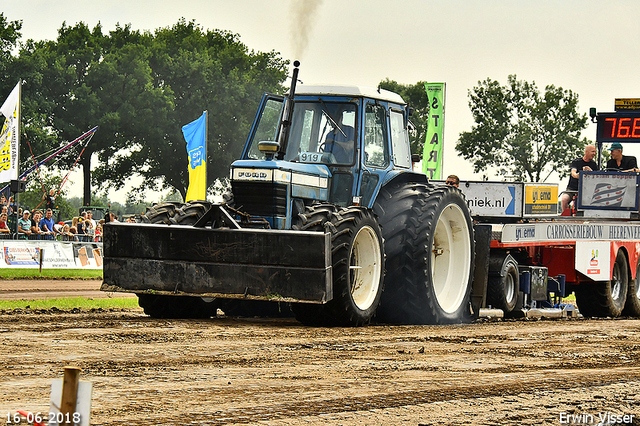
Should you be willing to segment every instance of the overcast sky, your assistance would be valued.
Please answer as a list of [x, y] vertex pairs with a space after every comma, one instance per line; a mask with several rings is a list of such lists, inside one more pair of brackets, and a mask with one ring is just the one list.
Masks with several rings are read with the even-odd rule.
[[[516, 74], [519, 80], [535, 81], [541, 90], [550, 83], [578, 93], [580, 111], [587, 113], [590, 106], [602, 111], [612, 111], [615, 97], [640, 97], [640, 49], [634, 45], [640, 38], [640, 2], [636, 0], [576, 0], [572, 1], [478, 0], [427, 1], [339, 0], [308, 1], [296, 0], [193, 0], [189, 1], [139, 0], [57, 0], [23, 0], [19, 2], [3, 2], [2, 10], [7, 20], [23, 20], [23, 39], [55, 39], [63, 20], [70, 26], [82, 20], [93, 28], [99, 21], [105, 30], [129, 23], [134, 29], [151, 30], [172, 25], [182, 18], [194, 20], [206, 29], [223, 29], [239, 34], [243, 43], [257, 51], [278, 51], [285, 59], [299, 59], [302, 63], [299, 78], [306, 84], [347, 84], [375, 86], [386, 77], [408, 85], [421, 80], [446, 83], [444, 174], [455, 173], [463, 179], [479, 179], [482, 175], [474, 175], [468, 162], [456, 156], [454, 145], [460, 133], [471, 129], [473, 122], [468, 106], [468, 91], [481, 80], [490, 78], [504, 84], [509, 74]], [[595, 141], [595, 125], [590, 125], [584, 135]], [[625, 147], [625, 153], [640, 155], [640, 147]], [[564, 189], [566, 180], [559, 184]]]

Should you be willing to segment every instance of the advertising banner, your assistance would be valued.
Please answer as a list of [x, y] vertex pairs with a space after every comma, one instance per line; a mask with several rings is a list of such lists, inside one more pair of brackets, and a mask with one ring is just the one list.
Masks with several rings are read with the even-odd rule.
[[599, 209], [630, 210], [638, 210], [638, 186], [640, 182], [638, 173], [608, 172], [580, 172], [579, 188], [578, 209]]
[[425, 83], [425, 89], [427, 93], [429, 104], [429, 112], [426, 135], [423, 153], [423, 171], [429, 179], [442, 179], [442, 165], [444, 149], [443, 150], [444, 118], [445, 83]]
[[524, 183], [525, 194], [524, 217], [557, 215], [558, 211], [558, 206], [557, 202], [558, 198], [558, 184], [550, 184]]
[[612, 252], [611, 247], [612, 242], [606, 241], [576, 241], [575, 269], [581, 273], [596, 281], [605, 281], [611, 279], [610, 274], [611, 261], [610, 257]]
[[505, 217], [518, 218], [522, 217], [523, 184], [516, 182], [488, 182], [484, 181], [474, 182], [465, 182], [461, 181], [459, 189], [464, 193], [470, 212], [472, 216], [493, 217]]
[[0, 111], [5, 118], [0, 134], [0, 183], [18, 179], [19, 144], [20, 118], [20, 111], [21, 81], [17, 84], [0, 108]]
[[42, 260], [42, 268], [49, 269], [102, 269], [102, 243], [98, 243], [27, 240], [0, 240], [1, 255], [0, 262], [0, 268], [39, 268]]

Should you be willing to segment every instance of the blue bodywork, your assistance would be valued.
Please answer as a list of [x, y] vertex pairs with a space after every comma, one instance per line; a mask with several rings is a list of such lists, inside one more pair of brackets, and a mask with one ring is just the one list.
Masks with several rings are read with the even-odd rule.
[[[240, 160], [235, 161], [231, 167], [231, 179], [236, 208], [252, 216], [266, 219], [272, 229], [291, 229], [292, 219], [307, 205], [317, 202], [327, 202], [341, 206], [358, 205], [372, 208], [382, 187], [399, 178], [411, 181], [426, 182], [426, 175], [412, 171], [409, 149], [407, 105], [373, 98], [335, 95], [296, 95], [287, 146], [271, 159], [256, 148], [260, 140], [281, 140], [281, 123], [285, 103], [282, 97], [265, 94], [261, 102]], [[355, 128], [351, 160], [338, 160], [328, 153], [322, 141], [333, 130], [333, 136], [348, 135], [342, 129]]]

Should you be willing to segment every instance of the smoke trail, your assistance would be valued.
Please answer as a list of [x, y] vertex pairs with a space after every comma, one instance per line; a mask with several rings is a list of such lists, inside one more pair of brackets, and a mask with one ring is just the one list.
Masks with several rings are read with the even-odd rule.
[[309, 38], [314, 26], [316, 20], [315, 15], [319, 8], [322, 4], [322, 0], [292, 0], [290, 12], [291, 18], [290, 22], [292, 46], [294, 56], [292, 58], [301, 59], [308, 44]]

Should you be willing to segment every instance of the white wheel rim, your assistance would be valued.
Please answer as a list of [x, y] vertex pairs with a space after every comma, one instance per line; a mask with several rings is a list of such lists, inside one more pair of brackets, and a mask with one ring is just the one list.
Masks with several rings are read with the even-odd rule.
[[355, 237], [351, 248], [349, 272], [350, 278], [350, 286], [352, 299], [357, 307], [362, 310], [366, 310], [370, 308], [376, 299], [380, 284], [381, 268], [381, 249], [378, 238], [374, 230], [369, 226], [365, 226], [360, 229]]
[[513, 276], [511, 273], [507, 273], [506, 277], [505, 278], [505, 296], [506, 300], [510, 303], [512, 299], [513, 300], [515, 292], [515, 284]]
[[462, 209], [454, 203], [446, 206], [439, 218], [433, 238], [433, 244], [431, 252], [431, 262], [432, 280], [436, 298], [442, 310], [447, 313], [454, 313], [458, 310], [466, 295], [471, 269], [471, 244], [469, 230], [465, 215]]

